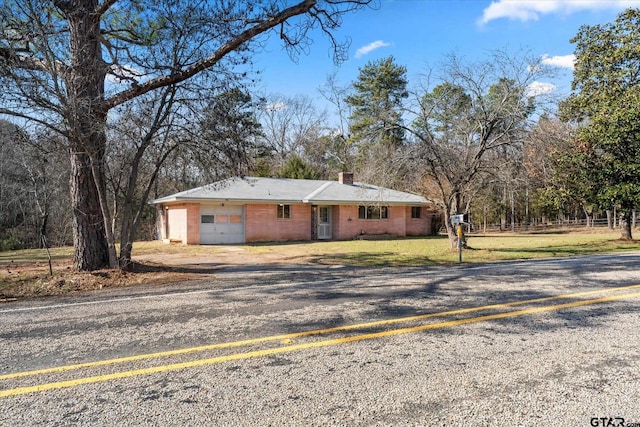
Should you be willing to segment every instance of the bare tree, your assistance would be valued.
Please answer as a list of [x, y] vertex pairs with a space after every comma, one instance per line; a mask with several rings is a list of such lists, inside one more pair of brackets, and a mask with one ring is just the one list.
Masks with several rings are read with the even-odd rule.
[[114, 236], [120, 235], [119, 265], [126, 269], [131, 263], [131, 254], [133, 243], [151, 192], [155, 185], [160, 171], [168, 159], [183, 141], [180, 136], [180, 129], [185, 126], [185, 120], [181, 112], [185, 105], [183, 100], [177, 101], [178, 93], [184, 93], [179, 86], [172, 85], [142, 96], [116, 109], [116, 117], [107, 124], [106, 178], [111, 195], [112, 223], [108, 224]]
[[414, 92], [415, 107], [410, 111], [416, 118], [411, 125], [404, 128], [414, 141], [408, 145], [405, 155], [411, 165], [412, 179], [424, 194], [439, 205], [444, 216], [448, 235], [454, 248], [457, 240], [455, 232], [449, 221], [450, 215], [468, 212], [471, 196], [482, 177], [492, 166], [488, 161], [488, 154], [502, 147], [520, 143], [524, 137], [527, 121], [534, 110], [535, 95], [530, 92], [530, 85], [545, 71], [537, 61], [530, 58], [511, 57], [506, 52], [494, 52], [489, 59], [473, 63], [464, 61], [454, 54], [449, 57], [443, 69], [443, 82], [429, 90], [428, 82], [424, 89]]
[[571, 124], [564, 123], [557, 119], [542, 117], [530, 133], [527, 142], [527, 150], [525, 150], [525, 164], [529, 172], [540, 185], [539, 192], [541, 201], [547, 206], [554, 207], [564, 217], [564, 207], [574, 211], [582, 211], [586, 220], [586, 225], [590, 227], [597, 207], [597, 189], [601, 184], [588, 175], [587, 169], [592, 166], [589, 162], [587, 157], [582, 156], [583, 144], [575, 138], [576, 130]]
[[328, 134], [323, 140], [325, 144], [324, 154], [325, 162], [333, 172], [355, 171], [355, 163], [356, 151], [349, 134], [349, 118], [352, 113], [352, 109], [346, 101], [346, 99], [350, 92], [350, 85], [342, 85], [337, 81], [335, 72], [327, 77], [326, 82], [318, 89], [323, 98], [332, 104], [337, 118], [337, 123], [335, 129], [330, 129]]
[[[344, 52], [331, 34], [338, 27], [344, 14], [369, 4], [371, 0], [301, 0], [289, 6], [280, 1], [212, 2], [201, 0], [192, 2], [119, 0], [16, 0], [0, 10], [0, 81], [6, 89], [2, 92], [0, 113], [35, 121], [67, 138], [71, 162], [71, 201], [74, 223], [75, 267], [81, 270], [93, 270], [106, 266], [117, 267], [115, 238], [111, 228], [112, 216], [107, 195], [105, 173], [106, 125], [109, 112], [116, 107], [150, 92], [186, 81], [206, 71], [223, 73], [235, 65], [247, 63], [251, 47], [249, 43], [270, 30], [278, 31], [286, 47], [295, 53], [309, 44], [310, 30], [318, 28], [334, 42], [336, 58], [341, 58]], [[126, 84], [104, 86], [108, 75]]]
[[40, 247], [49, 241], [55, 244], [64, 244], [70, 241], [69, 216], [66, 212], [68, 192], [67, 185], [68, 163], [65, 159], [64, 146], [56, 135], [46, 134], [29, 134], [27, 130], [5, 121], [0, 122], [0, 247], [15, 249], [25, 247], [31, 248]]
[[318, 110], [312, 99], [305, 95], [298, 95], [290, 97], [277, 94], [272, 94], [265, 97], [263, 105], [260, 111], [259, 117], [263, 130], [264, 145], [270, 148], [274, 156], [275, 166], [271, 169], [281, 170], [289, 159], [294, 156], [303, 157], [322, 132], [326, 122], [326, 112]]

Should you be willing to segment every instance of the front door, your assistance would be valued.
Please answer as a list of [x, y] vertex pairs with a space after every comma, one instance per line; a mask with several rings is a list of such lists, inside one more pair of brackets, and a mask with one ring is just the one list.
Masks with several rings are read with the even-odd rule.
[[318, 221], [317, 228], [318, 226], [317, 238], [320, 240], [327, 240], [332, 238], [331, 210], [331, 206], [318, 206]]

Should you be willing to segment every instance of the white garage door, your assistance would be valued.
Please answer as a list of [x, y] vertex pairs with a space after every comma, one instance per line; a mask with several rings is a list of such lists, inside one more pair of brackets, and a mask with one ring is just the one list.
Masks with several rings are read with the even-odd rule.
[[231, 244], [244, 243], [244, 210], [242, 205], [220, 206], [222, 205], [201, 205], [200, 210], [200, 244]]

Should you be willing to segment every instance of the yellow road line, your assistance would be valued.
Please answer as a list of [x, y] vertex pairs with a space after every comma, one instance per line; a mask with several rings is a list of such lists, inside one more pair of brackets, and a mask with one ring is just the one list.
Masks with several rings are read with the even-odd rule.
[[23, 377], [53, 373], [125, 363], [149, 359], [160, 358], [207, 351], [240, 347], [259, 344], [274, 341], [278, 341], [359, 329], [423, 320], [431, 318], [465, 314], [487, 310], [513, 307], [521, 305], [573, 298], [601, 293], [614, 292], [640, 288], [640, 284], [621, 287], [595, 290], [527, 300], [454, 310], [371, 322], [283, 334], [224, 343], [211, 344], [202, 346], [110, 359], [41, 369], [0, 375], [0, 380], [14, 379]]
[[308, 349], [361, 341], [404, 334], [424, 331], [474, 323], [558, 310], [640, 297], [640, 293], [618, 295], [555, 305], [532, 308], [444, 322], [397, 329], [392, 330], [301, 344], [229, 355], [140, 369], [126, 371], [103, 375], [79, 378], [70, 380], [17, 388], [0, 391], [0, 398], [25, 394], [72, 387], [85, 384], [90, 384], [138, 376], [216, 364], [237, 360], [247, 359]]

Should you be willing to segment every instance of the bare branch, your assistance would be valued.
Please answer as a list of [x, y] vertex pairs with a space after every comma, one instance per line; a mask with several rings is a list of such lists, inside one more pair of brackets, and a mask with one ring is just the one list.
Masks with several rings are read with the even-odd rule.
[[230, 53], [236, 50], [242, 45], [256, 36], [269, 30], [279, 25], [292, 17], [306, 13], [316, 4], [317, 0], [305, 0], [294, 6], [285, 9], [276, 15], [248, 29], [223, 45], [214, 53], [208, 57], [183, 70], [173, 74], [159, 77], [116, 94], [106, 100], [103, 107], [105, 111], [143, 94], [162, 87], [182, 82], [199, 73], [211, 67], [217, 63]]
[[[26, 70], [47, 72], [48, 73], [52, 73], [50, 66], [50, 63], [42, 59], [18, 54], [18, 52], [23, 52], [24, 50], [19, 51], [8, 48], [0, 48], [0, 58], [4, 59], [9, 65], [11, 67]], [[66, 71], [68, 67], [66, 65], [59, 62], [55, 62], [53, 73], [60, 75]]]
[[101, 17], [101, 16], [107, 12], [107, 10], [117, 2], [117, 0], [104, 0], [104, 2], [98, 6], [95, 13], [97, 18]]
[[40, 119], [32, 115], [24, 114], [14, 110], [4, 108], [0, 108], [0, 115], [4, 115], [16, 117], [37, 123], [43, 126], [56, 132], [61, 135], [67, 137], [69, 133], [63, 130], [64, 129], [59, 128], [50, 122], [45, 119]]

